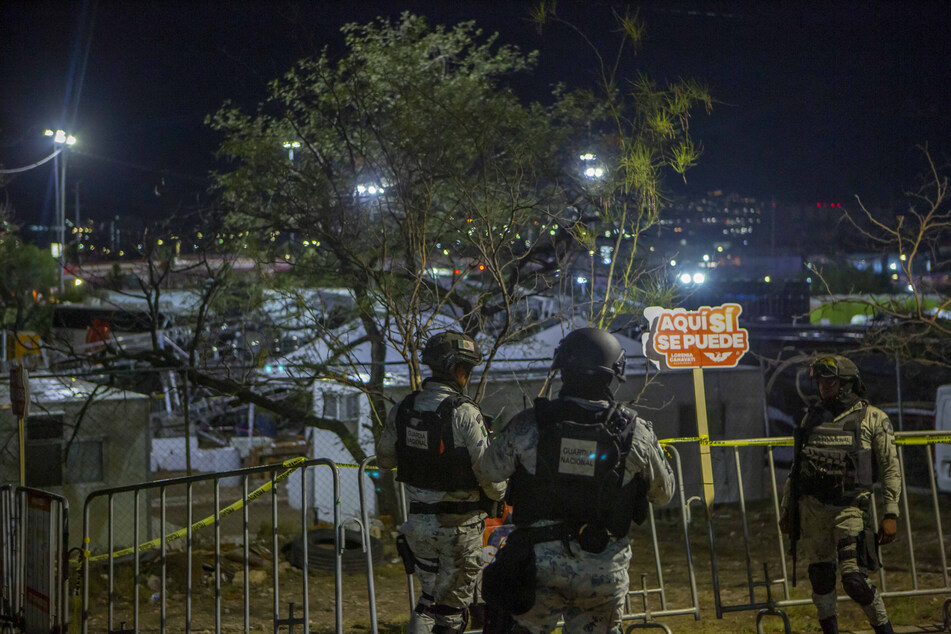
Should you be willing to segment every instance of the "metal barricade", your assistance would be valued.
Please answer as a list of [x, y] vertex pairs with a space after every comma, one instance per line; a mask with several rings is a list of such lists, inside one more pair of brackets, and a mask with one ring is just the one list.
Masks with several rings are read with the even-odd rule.
[[[144, 555], [158, 565], [158, 574], [148, 580], [153, 591], [150, 601], [158, 608], [158, 629], [163, 632], [208, 627], [194, 623], [196, 614], [213, 613], [215, 632], [222, 631], [222, 610], [231, 613], [232, 603], [225, 607], [222, 586], [222, 520], [240, 510], [240, 554], [242, 578], [241, 605], [244, 632], [251, 629], [251, 561], [249, 504], [270, 491], [270, 524], [271, 614], [267, 621], [277, 633], [280, 629], [309, 631], [310, 614], [308, 504], [308, 469], [323, 465], [330, 469], [333, 483], [333, 555], [335, 632], [343, 632], [342, 553], [339, 472], [332, 460], [298, 458], [277, 464], [217, 473], [175, 478], [96, 491], [87, 496], [83, 511], [84, 554], [77, 563], [76, 573], [81, 575], [81, 625], [84, 633], [89, 631], [95, 608], [106, 602], [105, 624], [95, 623], [95, 629], [111, 632], [138, 632], [142, 626], [140, 593]], [[304, 614], [294, 617], [295, 602], [290, 602], [288, 616], [281, 618], [279, 519], [290, 519], [279, 515], [278, 483], [292, 476], [295, 470], [299, 472], [300, 502], [299, 524], [301, 531], [299, 558], [302, 564], [300, 598]], [[184, 623], [169, 624], [168, 614], [169, 588], [169, 543], [184, 539], [184, 593], [176, 593], [174, 600], [184, 602]], [[158, 492], [158, 538], [142, 542], [142, 534], [153, 526], [141, 527], [139, 508], [142, 498]], [[131, 546], [116, 550], [116, 503], [128, 503], [131, 496], [132, 510]], [[107, 538], [98, 555], [90, 543], [90, 514], [104, 504], [107, 515]], [[213, 528], [214, 563], [195, 566], [197, 532], [206, 527]], [[169, 493], [184, 489], [184, 527], [168, 532]], [[196, 522], [193, 517], [196, 504], [195, 488], [211, 483], [213, 514]], [[207, 583], [214, 584], [212, 605], [201, 605], [198, 613], [192, 604], [197, 601], [195, 582], [196, 572], [200, 579], [204, 572], [212, 573]], [[93, 605], [91, 594], [91, 568], [100, 564], [105, 566], [106, 598]], [[123, 612], [131, 612], [131, 629], [127, 629], [125, 621], [117, 619], [118, 591], [131, 581], [131, 608], [123, 604]], [[227, 507], [221, 508], [222, 481], [240, 482], [242, 497]], [[131, 557], [131, 575], [118, 576], [116, 566], [127, 564]], [[265, 483], [250, 491], [250, 478], [266, 478]], [[230, 591], [227, 599], [236, 598]]]
[[19, 515], [16, 511], [14, 500], [14, 485], [8, 484], [0, 486], [0, 625], [5, 633], [12, 630], [15, 619], [19, 612], [18, 597], [15, 570], [16, 555], [18, 551], [15, 544], [18, 530]]
[[358, 479], [361, 519], [361, 538], [366, 560], [366, 568], [368, 592], [368, 608], [370, 619], [370, 628], [371, 634], [378, 634], [378, 627], [375, 590], [373, 570], [373, 559], [370, 530], [370, 522], [365, 482], [365, 474], [370, 463], [375, 461], [375, 456], [369, 456], [360, 463], [357, 475]]
[[[691, 503], [700, 502], [698, 498], [686, 499], [684, 481], [680, 454], [672, 444], [667, 444], [664, 450], [673, 458], [679, 502], [678, 512], [680, 525], [683, 532], [683, 545], [691, 599], [690, 605], [678, 606], [670, 605], [666, 590], [662, 562], [662, 555], [658, 540], [656, 513], [654, 506], [650, 504], [649, 521], [653, 569], [656, 585], [649, 588], [647, 580], [651, 573], [643, 571], [639, 573], [640, 579], [640, 589], [634, 589], [635, 579], [631, 580], [632, 589], [628, 591], [622, 622], [633, 622], [625, 631], [630, 632], [636, 629], [662, 629], [669, 633], [670, 629], [655, 619], [664, 617], [693, 615], [695, 620], [700, 620], [699, 603], [695, 571], [688, 531]], [[632, 597], [640, 597], [642, 609], [635, 612], [631, 601]], [[651, 609], [651, 596], [656, 596], [660, 605], [660, 609]]]
[[[697, 498], [687, 500], [684, 492], [682, 464], [679, 452], [672, 444], [664, 448], [673, 459], [680, 504], [676, 511], [683, 536], [683, 554], [686, 559], [686, 567], [690, 592], [690, 605], [671, 605], [667, 595], [663, 571], [661, 550], [658, 539], [656, 509], [650, 504], [647, 525], [651, 538], [650, 572], [641, 572], [637, 580], [632, 576], [630, 588], [625, 599], [622, 623], [630, 623], [625, 632], [645, 628], [662, 629], [670, 633], [670, 628], [656, 619], [665, 617], [693, 615], [695, 620], [700, 620], [700, 612], [696, 576], [688, 530], [690, 505], [701, 501]], [[400, 483], [398, 487], [398, 499], [400, 503], [402, 520], [406, 522], [408, 505], [406, 501], [404, 486]], [[409, 606], [411, 611], [416, 607], [413, 575], [407, 575]], [[640, 609], [635, 608], [631, 600], [636, 597], [640, 599]], [[652, 575], [656, 580], [656, 585], [648, 585], [648, 578]], [[651, 608], [653, 596], [659, 604], [658, 609]], [[559, 621], [558, 626], [562, 627], [564, 623]], [[480, 630], [468, 630], [476, 633]], [[376, 616], [374, 611], [374, 624]], [[362, 466], [366, 465], [370, 458]]]
[[[792, 437], [723, 441], [709, 441], [710, 447], [732, 452], [735, 471], [740, 494], [738, 503], [745, 551], [745, 579], [748, 601], [729, 603], [721, 595], [723, 571], [718, 560], [719, 555], [714, 532], [716, 512], [708, 516], [708, 538], [710, 546], [713, 589], [717, 618], [722, 618], [724, 613], [757, 610], [756, 630], [761, 633], [763, 618], [770, 616], [781, 617], [786, 633], [792, 630], [784, 608], [811, 604], [811, 598], [793, 598], [790, 589], [790, 568], [786, 560], [788, 545], [779, 527], [781, 491], [776, 474], [775, 448], [792, 446]], [[901, 559], [908, 565], [907, 574], [902, 572], [905, 587], [889, 589], [889, 578], [900, 573], [897, 569], [889, 569], [886, 559], [895, 555], [879, 553], [881, 564], [878, 574], [878, 587], [884, 598], [951, 594], [942, 520], [934, 468], [933, 444], [951, 442], [949, 438], [936, 437], [933, 432], [897, 432], [896, 439], [902, 474], [902, 511], [907, 551]], [[773, 529], [753, 536], [749, 529], [749, 517], [746, 499], [743, 493], [744, 474], [741, 467], [740, 450], [753, 447], [766, 448], [769, 492]], [[926, 465], [926, 486], [916, 494], [930, 497], [929, 517], [921, 519], [912, 531], [912, 508], [909, 503], [905, 451], [908, 446], [917, 446], [926, 452], [925, 460], [915, 462], [916, 466]], [[923, 580], [920, 569], [920, 553], [915, 546], [915, 540], [932, 542], [932, 556], [940, 562], [941, 582], [928, 584]], [[765, 546], [775, 552], [775, 558], [768, 561], [754, 562], [753, 545]], [[877, 493], [873, 490], [871, 510], [873, 525], [878, 525]], [[944, 603], [945, 624], [950, 622], [951, 598]], [[781, 597], [773, 597], [773, 586], [781, 586]], [[771, 565], [779, 565], [778, 577], [769, 570]], [[850, 601], [849, 597], [843, 594], [837, 597], [839, 601]], [[736, 579], [731, 579], [730, 585], [737, 585]], [[772, 547], [762, 541], [770, 540]]]
[[4, 631], [49, 632], [63, 632], [68, 622], [69, 612], [67, 598], [68, 502], [63, 496], [32, 488], [7, 485], [0, 488], [0, 583], [0, 625]]

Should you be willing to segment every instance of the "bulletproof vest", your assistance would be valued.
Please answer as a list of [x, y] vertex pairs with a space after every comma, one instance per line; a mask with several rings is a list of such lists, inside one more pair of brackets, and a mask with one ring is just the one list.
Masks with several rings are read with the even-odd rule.
[[634, 411], [615, 405], [599, 411], [591, 411], [572, 401], [557, 399], [553, 401], [540, 398], [535, 400], [535, 418], [538, 430], [535, 473], [531, 474], [520, 464], [510, 480], [509, 500], [513, 507], [513, 519], [516, 525], [527, 525], [539, 520], [558, 520], [575, 529], [586, 524], [603, 528], [616, 537], [627, 535], [640, 493], [636, 492], [636, 479], [623, 485], [625, 463], [630, 450], [636, 422]]
[[415, 401], [420, 392], [416, 391], [404, 399], [399, 405], [396, 418], [397, 440], [396, 446], [397, 466], [397, 480], [417, 487], [441, 491], [478, 489], [479, 485], [472, 470], [470, 457], [467, 447], [456, 447], [453, 440], [452, 418], [454, 410], [461, 405], [471, 401], [464, 396], [456, 394], [446, 397], [434, 411], [419, 411], [415, 409]]
[[863, 401], [860, 406], [840, 417], [832, 420], [820, 420], [805, 430], [805, 440], [800, 457], [801, 464], [800, 479], [802, 493], [810, 495], [827, 504], [849, 505], [858, 494], [871, 490], [874, 481], [872, 453], [871, 449], [862, 447], [862, 424], [869, 404]]

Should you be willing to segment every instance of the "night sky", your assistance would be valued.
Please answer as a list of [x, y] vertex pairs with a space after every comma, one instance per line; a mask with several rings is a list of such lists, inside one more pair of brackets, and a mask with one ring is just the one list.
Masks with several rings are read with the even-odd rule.
[[[472, 18], [487, 32], [498, 31], [504, 42], [542, 51], [536, 74], [516, 79], [516, 89], [527, 98], [543, 99], [554, 82], [591, 85], [594, 60], [578, 39], [559, 26], [539, 35], [526, 18], [530, 3], [508, 2], [130, 2], [56, 2], [5, 0], [0, 4], [0, 165], [16, 168], [43, 158], [52, 149], [42, 130], [61, 127], [80, 139], [68, 162], [69, 216], [77, 180], [84, 216], [155, 219], [208, 203], [207, 180], [218, 138], [202, 121], [228, 98], [251, 110], [265, 95], [265, 83], [283, 73], [297, 60], [329, 46], [332, 54], [343, 52], [339, 26], [411, 10], [445, 25]], [[857, 194], [874, 204], [890, 204], [924, 167], [913, 147], [926, 141], [941, 159], [951, 155], [951, 43], [951, 9], [945, 2], [686, 2], [657, 0], [638, 4], [649, 35], [643, 49], [624, 68], [631, 76], [640, 69], [658, 79], [688, 77], [706, 82], [718, 102], [712, 114], [696, 118], [693, 131], [705, 150], [699, 166], [688, 173], [688, 183], [669, 182], [672, 193], [696, 194], [715, 189], [788, 202], [849, 201]], [[51, 163], [8, 180], [0, 195], [15, 208], [19, 224], [49, 223], [52, 215]], [[612, 52], [615, 36], [608, 3], [560, 1], [558, 10]]]

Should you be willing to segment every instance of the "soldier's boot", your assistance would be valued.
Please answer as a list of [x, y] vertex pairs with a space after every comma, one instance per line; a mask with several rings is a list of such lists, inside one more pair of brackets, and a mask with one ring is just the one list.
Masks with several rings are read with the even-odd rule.
[[895, 634], [891, 622], [887, 620], [885, 624], [874, 626], [873, 624], [873, 629], [876, 634]]
[[823, 634], [838, 634], [837, 620], [837, 616], [834, 615], [829, 617], [819, 620], [819, 623], [822, 630]]

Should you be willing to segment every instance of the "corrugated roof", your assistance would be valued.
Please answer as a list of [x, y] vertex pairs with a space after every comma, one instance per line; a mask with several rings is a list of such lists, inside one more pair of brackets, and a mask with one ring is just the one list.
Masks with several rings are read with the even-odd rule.
[[[147, 395], [115, 388], [111, 388], [73, 377], [30, 377], [30, 402], [37, 404], [45, 404], [79, 402], [86, 401], [95, 390], [95, 400], [120, 400], [149, 399]], [[0, 382], [0, 408], [5, 409], [11, 407], [9, 380]]]

